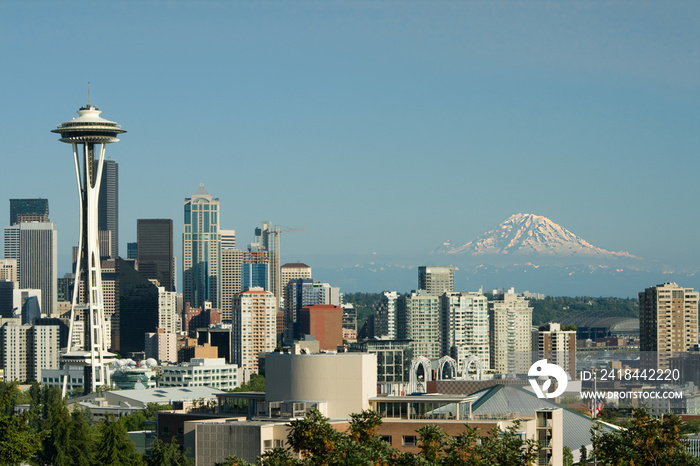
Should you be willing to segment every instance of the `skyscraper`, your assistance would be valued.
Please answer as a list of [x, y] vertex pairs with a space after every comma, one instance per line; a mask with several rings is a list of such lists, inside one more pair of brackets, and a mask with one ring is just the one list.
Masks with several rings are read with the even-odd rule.
[[138, 243], [136, 242], [130, 242], [128, 243], [127, 244], [127, 259], [137, 260], [138, 258]]
[[278, 258], [275, 249], [275, 243], [272, 238], [273, 234], [273, 229], [270, 221], [262, 221], [260, 227], [255, 228], [254, 235], [254, 240], [253, 249], [258, 249], [267, 253], [268, 263], [268, 285], [264, 288], [277, 296], [277, 273], [279, 265]]
[[235, 230], [220, 230], [221, 238], [221, 305], [222, 321], [227, 322], [231, 322], [232, 317], [233, 299], [236, 294], [242, 291], [241, 282], [242, 274], [243, 252], [235, 248]]
[[[52, 132], [60, 134], [60, 142], [71, 143], [80, 198], [80, 216], [81, 220], [79, 248], [76, 264], [76, 289], [81, 280], [85, 282], [83, 299], [86, 304], [78, 305], [78, 293], [74, 293], [70, 321], [70, 335], [67, 351], [61, 355], [65, 370], [62, 395], [66, 395], [70, 367], [75, 365], [84, 367], [84, 394], [96, 391], [98, 387], [110, 385], [108, 366], [108, 362], [114, 355], [107, 352], [106, 324], [104, 312], [100, 254], [99, 245], [98, 210], [106, 144], [118, 141], [117, 135], [125, 132], [117, 123], [100, 118], [100, 110], [91, 105], [88, 90], [88, 104], [78, 110], [79, 116], [58, 126]], [[82, 347], [73, 345], [74, 337], [78, 321], [84, 323], [85, 338]], [[79, 321], [79, 313], [83, 313], [83, 320]]]
[[[109, 257], [115, 257], [119, 255], [118, 247], [119, 243], [118, 231], [119, 227], [118, 204], [118, 165], [114, 160], [106, 159], [104, 161], [99, 195], [98, 216], [98, 231], [110, 231], [109, 241], [111, 245]], [[103, 253], [102, 256], [109, 255]]]
[[175, 276], [173, 256], [173, 221], [169, 219], [137, 219], [137, 237], [138, 271], [148, 279], [156, 279], [165, 290], [170, 292], [175, 291]]
[[42, 293], [41, 312], [50, 316], [56, 311], [58, 298], [57, 293], [57, 231], [53, 222], [22, 222], [5, 228], [4, 244], [5, 248], [5, 258], [17, 260], [17, 275], [20, 288], [40, 289]]
[[450, 292], [442, 295], [440, 299], [442, 318], [442, 334], [443, 354], [451, 356], [464, 371], [463, 363], [469, 356], [475, 356], [479, 358], [485, 368], [490, 366], [489, 349], [489, 335], [488, 300], [482, 292]]
[[378, 337], [384, 336], [390, 339], [395, 339], [397, 335], [396, 320], [397, 319], [396, 310], [398, 295], [397, 291], [390, 291], [388, 292], [383, 292], [380, 297], [380, 302], [375, 315], [375, 319], [374, 323], [375, 327], [373, 336]]
[[49, 222], [49, 209], [48, 200], [46, 199], [36, 198], [38, 199], [10, 199], [10, 225], [14, 225], [23, 222]]
[[699, 293], [690, 288], [683, 288], [675, 283], [667, 283], [648, 288], [639, 293], [640, 319], [640, 349], [642, 353], [642, 362], [646, 368], [657, 369], [669, 369], [669, 360], [675, 352], [684, 352], [698, 343], [698, 305]]
[[312, 275], [312, 268], [304, 263], [288, 263], [280, 266], [280, 289], [283, 297], [283, 301], [278, 312], [283, 312], [281, 328], [278, 328], [278, 334], [283, 334], [288, 338], [293, 337], [293, 326], [296, 321], [296, 308], [294, 302], [294, 290], [292, 284], [293, 280], [303, 278], [311, 279]]
[[419, 289], [426, 290], [429, 294], [438, 296], [446, 292], [454, 292], [454, 266], [421, 266], [419, 269]]
[[273, 294], [258, 287], [254, 287], [235, 296], [233, 300], [232, 337], [232, 343], [233, 363], [254, 373], [258, 373], [258, 354], [262, 352], [267, 353], [275, 350], [276, 340], [276, 299]]
[[440, 300], [439, 296], [431, 294], [425, 290], [416, 290], [409, 295], [400, 296], [397, 300], [397, 338], [412, 340], [411, 347], [415, 356], [423, 356], [433, 360], [442, 357], [440, 310]]
[[243, 252], [242, 275], [242, 290], [252, 287], [261, 287], [267, 291], [271, 291], [270, 278], [270, 265], [268, 253], [263, 250], [249, 250]]
[[[119, 352], [125, 355], [131, 352], [144, 351], [144, 335], [148, 332], [155, 332], [159, 325], [159, 289], [151, 282], [134, 269], [132, 262], [117, 258], [115, 266], [117, 295], [118, 299], [112, 321], [114, 340], [112, 347], [117, 348]], [[172, 308], [172, 302], [168, 305]]]
[[219, 308], [221, 302], [220, 251], [219, 212], [219, 200], [208, 193], [201, 183], [191, 198], [185, 198], [184, 209], [183, 259], [183, 300], [190, 303], [192, 308], [203, 308], [205, 300], [211, 302], [214, 308]]
[[501, 374], [526, 374], [531, 364], [532, 308], [524, 297], [515, 293], [514, 289], [510, 288], [507, 292], [499, 294], [494, 290], [494, 300], [489, 302], [489, 339], [491, 368]]

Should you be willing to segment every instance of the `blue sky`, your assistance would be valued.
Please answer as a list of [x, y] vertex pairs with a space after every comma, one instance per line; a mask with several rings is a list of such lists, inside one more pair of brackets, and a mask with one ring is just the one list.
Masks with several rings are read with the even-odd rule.
[[120, 252], [125, 255], [127, 241], [136, 241], [136, 218], [172, 218], [175, 224], [176, 252], [180, 266], [183, 201], [202, 183], [221, 203], [222, 228], [237, 230], [239, 248], [252, 241], [252, 230], [263, 220], [302, 231], [283, 236], [283, 262], [317, 255], [382, 253], [395, 255], [428, 252], [445, 240], [465, 243], [517, 212], [544, 215], [597, 246], [670, 262], [697, 256], [700, 135], [700, 10], [699, 2], [407, 1], [322, 2], [310, 1], [88, 2], [0, 1], [0, 147], [3, 163], [0, 218], [8, 219], [9, 198], [46, 197], [59, 231], [59, 274], [69, 271], [70, 247], [77, 243], [78, 207], [70, 148], [49, 131], [72, 117], [87, 100], [87, 81], [92, 82], [92, 103], [129, 132], [106, 151], [120, 166]]

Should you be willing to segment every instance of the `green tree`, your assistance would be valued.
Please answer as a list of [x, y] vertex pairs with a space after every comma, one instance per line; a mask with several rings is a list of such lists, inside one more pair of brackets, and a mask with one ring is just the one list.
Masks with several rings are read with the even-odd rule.
[[338, 449], [342, 444], [341, 442], [342, 434], [337, 431], [329, 424], [328, 419], [315, 409], [311, 409], [303, 419], [294, 420], [289, 423], [290, 429], [288, 436], [288, 442], [293, 451], [301, 455], [309, 460], [311, 464], [321, 465], [338, 464]]
[[491, 429], [491, 436], [481, 437], [481, 445], [483, 448], [484, 465], [515, 466], [519, 466], [531, 463], [536, 459], [538, 447], [536, 441], [531, 439], [526, 440], [521, 437], [519, 432], [521, 424], [517, 421], [505, 430], [495, 429]]
[[257, 374], [252, 374], [249, 381], [234, 389], [233, 392], [265, 392], [265, 377], [261, 375]]
[[419, 445], [423, 458], [429, 462], [437, 463], [440, 457], [447, 440], [447, 435], [440, 426], [428, 424], [416, 430], [419, 435]]
[[[289, 450], [281, 448], [276, 448], [267, 451], [258, 458], [257, 464], [260, 466], [300, 466], [304, 464], [302, 461], [292, 456], [291, 452]], [[238, 466], [247, 466], [246, 463], [239, 463]], [[235, 459], [237, 460], [243, 461], [237, 458]], [[226, 462], [224, 465], [228, 465]]]
[[73, 464], [73, 459], [70, 452], [70, 443], [71, 417], [70, 413], [58, 387], [44, 387], [41, 391], [40, 397], [42, 412], [42, 416], [39, 426], [45, 437], [41, 450], [37, 456], [37, 462], [40, 464], [60, 466], [68, 466]]
[[586, 448], [583, 444], [580, 448], [580, 456], [578, 464], [580, 466], [588, 466], [588, 453]]
[[[192, 466], [193, 464], [191, 460], [181, 451], [179, 446], [176, 442], [175, 437], [172, 437], [170, 443], [163, 442], [159, 439], [156, 439], [151, 446], [151, 455], [147, 457], [145, 463], [149, 466]], [[234, 465], [238, 465], [240, 463], [231, 463]], [[230, 463], [224, 463], [224, 465], [228, 465]], [[240, 466], [244, 466], [244, 464], [240, 464]]]
[[112, 416], [108, 416], [101, 424], [99, 428], [99, 440], [97, 450], [96, 460], [98, 464], [106, 466], [137, 466], [143, 464], [142, 455], [137, 452], [133, 443], [129, 438], [125, 427], [123, 423], [114, 420]]
[[443, 464], [447, 466], [478, 466], [483, 464], [484, 451], [479, 444], [479, 438], [477, 429], [465, 424], [465, 432], [454, 438], [449, 442], [445, 449], [446, 456], [443, 460]]
[[680, 419], [676, 416], [671, 415], [661, 420], [651, 417], [644, 410], [636, 409], [633, 414], [630, 428], [612, 432], [601, 432], [599, 427], [593, 436], [595, 458], [600, 465], [630, 466], [643, 465], [667, 466], [678, 465], [700, 465], [700, 459], [694, 457], [686, 449], [686, 443], [680, 429], [681, 423]]
[[124, 424], [128, 432], [144, 430], [146, 422], [155, 420], [156, 414], [159, 411], [168, 410], [172, 410], [172, 405], [168, 404], [148, 403], [146, 408], [120, 418], [120, 422]]
[[95, 464], [95, 454], [97, 442], [97, 431], [91, 423], [92, 419], [92, 414], [86, 409], [77, 408], [72, 412], [69, 426], [68, 455], [74, 465], [79, 466], [90, 466]]
[[573, 454], [571, 450], [568, 446], [564, 446], [563, 449], [563, 466], [573, 466]]
[[42, 435], [30, 426], [30, 422], [37, 414], [32, 410], [21, 413], [15, 413], [14, 408], [19, 391], [17, 384], [9, 384], [1, 383], [0, 388], [0, 464], [11, 465], [28, 462], [34, 454], [41, 447]]
[[233, 456], [229, 456], [223, 461], [225, 462], [221, 462], [215, 463], [215, 466], [254, 466], [254, 464], [252, 464], [238, 457]]
[[682, 434], [683, 433], [696, 433], [700, 432], [700, 419], [695, 419], [685, 422], [681, 427]]

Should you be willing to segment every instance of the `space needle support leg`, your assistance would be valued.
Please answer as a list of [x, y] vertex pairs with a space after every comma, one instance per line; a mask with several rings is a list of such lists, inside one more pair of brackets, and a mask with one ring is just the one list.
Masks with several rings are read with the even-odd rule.
[[[73, 348], [73, 337], [75, 329], [74, 323], [76, 319], [76, 307], [78, 303], [81, 265], [81, 257], [77, 257], [75, 268], [73, 291], [67, 347], [69, 353]], [[78, 148], [76, 142], [72, 143], [74, 161], [80, 208], [80, 229], [78, 250], [79, 254], [83, 249], [83, 218], [84, 214], [83, 197], [84, 186], [81, 178], [80, 167], [80, 157]], [[67, 393], [67, 383], [70, 376], [70, 365], [65, 363], [64, 371], [62, 392], [62, 396], [65, 397]]]

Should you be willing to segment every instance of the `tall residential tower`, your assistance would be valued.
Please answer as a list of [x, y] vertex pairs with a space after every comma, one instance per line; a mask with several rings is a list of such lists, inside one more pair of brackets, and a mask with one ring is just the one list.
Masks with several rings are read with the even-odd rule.
[[646, 368], [655, 369], [669, 369], [669, 359], [674, 353], [683, 352], [698, 344], [698, 305], [699, 293], [690, 288], [684, 288], [674, 283], [667, 283], [648, 288], [639, 293], [640, 325], [640, 349], [642, 353], [642, 362]]

